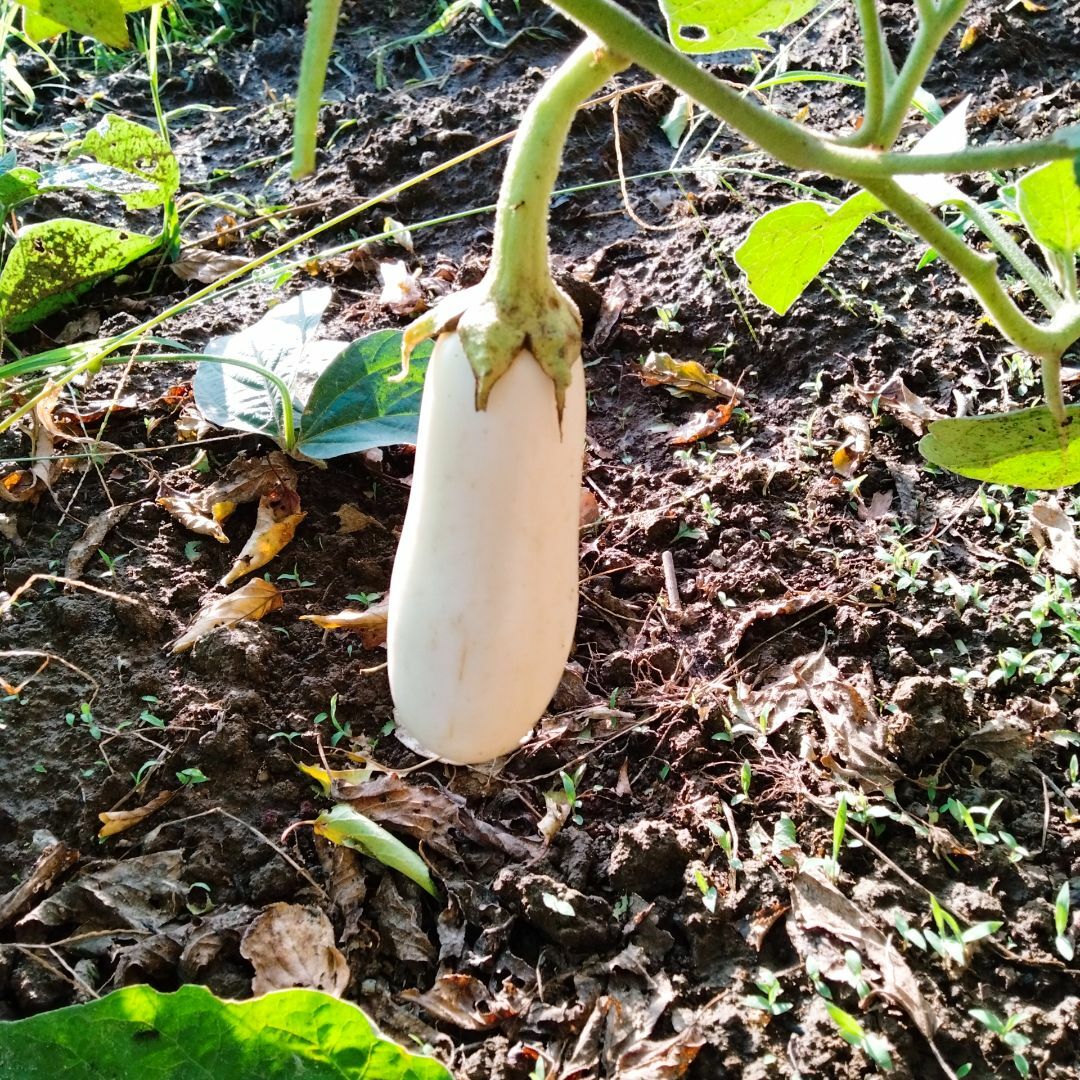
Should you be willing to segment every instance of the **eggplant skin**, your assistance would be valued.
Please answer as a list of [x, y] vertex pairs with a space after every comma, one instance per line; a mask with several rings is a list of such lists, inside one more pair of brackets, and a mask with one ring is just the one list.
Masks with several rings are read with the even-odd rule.
[[438, 339], [427, 369], [410, 498], [391, 578], [388, 621], [389, 678], [397, 723], [430, 753], [462, 765], [488, 761], [517, 747], [542, 715], [558, 685], [573, 643], [578, 604], [578, 539], [586, 406], [583, 368], [579, 358], [573, 365], [560, 429], [553, 384], [530, 353], [522, 350], [492, 389], [486, 410], [475, 410], [475, 377], [456, 333], [445, 333]]

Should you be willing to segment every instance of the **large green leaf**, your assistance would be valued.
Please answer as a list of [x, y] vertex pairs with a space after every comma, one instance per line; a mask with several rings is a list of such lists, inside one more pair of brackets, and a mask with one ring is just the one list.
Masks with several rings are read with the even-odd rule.
[[803, 16], [817, 5], [818, 0], [660, 0], [660, 5], [667, 21], [670, 39], [675, 46], [686, 53], [710, 53], [744, 49], [769, 49], [768, 43], [759, 35], [780, 29]]
[[24, 9], [24, 30], [33, 42], [47, 40], [69, 30], [84, 34], [115, 48], [127, 48], [130, 44], [124, 14], [146, 9], [162, 0], [19, 0]]
[[138, 178], [139, 185], [123, 193], [125, 203], [129, 209], [148, 209], [163, 204], [173, 196], [179, 187], [179, 165], [167, 142], [156, 131], [117, 115], [109, 115], [102, 119], [74, 148], [73, 153], [90, 156], [103, 166], [110, 166]]
[[25, 167], [14, 167], [0, 174], [0, 212], [5, 216], [15, 206], [37, 195], [40, 189], [41, 175], [35, 170]]
[[155, 249], [161, 238], [113, 228], [81, 220], [61, 218], [23, 227], [0, 275], [0, 324], [6, 332], [20, 331], [67, 305], [95, 283]]
[[1071, 258], [1080, 250], [1080, 183], [1072, 161], [1060, 160], [1039, 167], [1024, 175], [1017, 183], [1017, 207], [1027, 230], [1038, 243]]
[[346, 803], [340, 803], [318, 817], [314, 823], [314, 831], [337, 844], [355, 849], [383, 864], [397, 870], [415, 882], [432, 895], [437, 896], [438, 892], [426, 864], [418, 854], [382, 827]]
[[[314, 340], [332, 293], [329, 287], [308, 290], [274, 307], [258, 321], [234, 334], [212, 338], [204, 350], [206, 354], [254, 363], [277, 375], [290, 389], [294, 411], [299, 414], [319, 373], [347, 343]], [[278, 388], [256, 373], [232, 366], [202, 361], [192, 382], [196, 403], [207, 419], [218, 426], [268, 435], [285, 446], [285, 431], [281, 396]]]
[[1080, 406], [1069, 406], [1067, 410], [1068, 424], [1062, 434], [1046, 406], [987, 416], [939, 420], [933, 423], [919, 445], [919, 450], [928, 461], [961, 475], [984, 481], [1028, 488], [1051, 490], [1080, 483]]
[[362, 1080], [452, 1080], [449, 1072], [434, 1059], [413, 1055], [382, 1037], [363, 1013], [353, 1005], [317, 991], [299, 989], [276, 992], [245, 1002], [221, 1001], [203, 986], [189, 985], [167, 995], [145, 986], [130, 986], [95, 1001], [0, 1025], [0, 1080]]
[[379, 446], [415, 442], [420, 402], [425, 370], [432, 350], [431, 342], [425, 342], [413, 351], [408, 377], [403, 382], [391, 382], [390, 378], [399, 372], [401, 360], [401, 335], [399, 331], [385, 330], [368, 335], [352, 344], [331, 362], [315, 383], [303, 414], [299, 449], [306, 457], [322, 460]]
[[866, 217], [880, 209], [881, 205], [873, 195], [863, 190], [832, 209], [818, 202], [795, 202], [774, 209], [765, 214], [752, 225], [745, 239], [735, 253], [735, 260], [747, 277], [747, 284], [756, 297], [779, 314], [784, 314]]

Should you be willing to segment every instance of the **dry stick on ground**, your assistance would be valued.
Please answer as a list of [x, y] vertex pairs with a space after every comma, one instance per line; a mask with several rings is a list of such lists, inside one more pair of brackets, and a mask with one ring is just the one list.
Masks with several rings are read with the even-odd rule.
[[20, 943], [12, 946], [26, 957], [43, 968], [56, 978], [71, 985], [76, 991], [89, 999], [97, 999], [101, 996], [91, 987], [81, 980], [56, 954], [52, 946], [43, 946], [61, 965], [64, 970], [59, 969], [31, 950], [26, 948]]
[[94, 586], [82, 581], [58, 575], [45, 573], [34, 573], [6, 599], [0, 605], [0, 617], [7, 615], [14, 603], [26, 592], [31, 589], [39, 582], [43, 581], [87, 590], [96, 594], [137, 607], [141, 603], [138, 599]]
[[[24, 649], [0, 651], [0, 658], [35, 657], [44, 658], [44, 663], [15, 690], [13, 696], [18, 694], [30, 681], [44, 670], [50, 661], [55, 661], [75, 672], [88, 682], [93, 688], [88, 704], [92, 704], [100, 689], [100, 684], [87, 672], [73, 663], [54, 653], [38, 650]], [[7, 607], [25, 587], [24, 584], [4, 605], [0, 605], [0, 617], [6, 612]], [[77, 586], [80, 582], [71, 582]]]

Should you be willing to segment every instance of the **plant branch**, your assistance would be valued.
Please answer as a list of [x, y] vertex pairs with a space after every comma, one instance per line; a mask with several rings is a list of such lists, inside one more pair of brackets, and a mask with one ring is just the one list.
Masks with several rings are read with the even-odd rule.
[[972, 200], [965, 198], [955, 202], [988, 238], [1029, 286], [1050, 315], [1055, 314], [1062, 307], [1063, 299], [1051, 281], [1023, 251], [1008, 233], [987, 210]]
[[317, 128], [323, 90], [339, 16], [340, 0], [311, 0], [303, 48], [295, 111], [291, 176], [295, 179], [308, 175], [314, 171], [316, 160]]
[[[1004, 145], [993, 144], [945, 154], [912, 154], [881, 152], [846, 145], [775, 114], [703, 70], [689, 58], [649, 31], [640, 21], [612, 0], [551, 0], [554, 5], [574, 21], [609, 44], [614, 49], [690, 97], [778, 161], [798, 170], [813, 171], [856, 182], [902, 174], [978, 172], [1031, 166], [1050, 161], [1075, 157], [1080, 143], [1080, 125], [1064, 129], [1048, 139]], [[955, 21], [952, 8], [962, 9], [967, 0], [950, 0], [948, 15]], [[901, 122], [912, 94], [904, 91]], [[900, 77], [889, 93], [890, 101], [897, 96]]]
[[884, 110], [889, 77], [888, 69], [891, 65], [880, 21], [877, 0], [855, 0], [864, 45], [864, 70], [866, 83], [862, 125], [855, 135], [847, 140], [847, 145], [856, 146], [877, 145]]
[[909, 51], [908, 56], [889, 91], [879, 133], [879, 145], [887, 149], [893, 145], [900, 131], [914, 95], [919, 88], [943, 40], [964, 11], [968, 0], [944, 0], [938, 5], [919, 4], [919, 29]]

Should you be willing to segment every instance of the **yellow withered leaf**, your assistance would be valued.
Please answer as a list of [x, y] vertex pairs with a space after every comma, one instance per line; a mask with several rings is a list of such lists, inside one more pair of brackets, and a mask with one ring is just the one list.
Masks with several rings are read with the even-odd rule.
[[124, 831], [138, 824], [170, 801], [174, 796], [176, 792], [166, 790], [142, 806], [132, 810], [101, 812], [98, 816], [103, 825], [98, 834], [100, 840]]
[[213, 598], [205, 604], [185, 633], [173, 643], [171, 650], [174, 654], [188, 650], [200, 639], [219, 627], [230, 626], [245, 620], [259, 620], [269, 613], [281, 607], [283, 602], [281, 592], [275, 585], [257, 577], [227, 596]]
[[279, 484], [260, 498], [255, 527], [244, 548], [229, 571], [221, 580], [220, 585], [228, 585], [239, 578], [271, 561], [293, 538], [296, 529], [306, 515], [299, 510], [299, 498], [294, 489]]
[[325, 630], [345, 630], [360, 634], [365, 648], [372, 649], [385, 642], [388, 606], [388, 599], [384, 599], [363, 610], [345, 610], [333, 615], [301, 615], [300, 620], [311, 622]]

